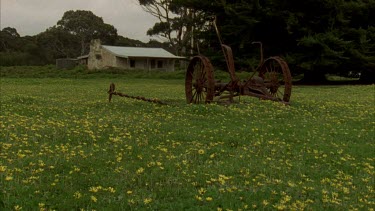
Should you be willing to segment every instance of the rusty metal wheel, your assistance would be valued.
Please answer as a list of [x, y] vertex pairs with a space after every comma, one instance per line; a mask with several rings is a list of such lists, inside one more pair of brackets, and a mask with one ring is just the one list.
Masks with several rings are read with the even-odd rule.
[[212, 102], [214, 95], [215, 82], [214, 79], [213, 67], [209, 59], [203, 56], [196, 56], [191, 59], [186, 73], [185, 84], [185, 91], [187, 103], [201, 104], [202, 103], [208, 103]]
[[290, 101], [292, 85], [292, 79], [290, 71], [288, 66], [286, 62], [282, 58], [278, 57], [270, 57], [264, 61], [259, 70], [259, 77], [263, 78], [265, 86], [269, 92], [272, 96], [277, 98], [281, 101], [286, 102]]

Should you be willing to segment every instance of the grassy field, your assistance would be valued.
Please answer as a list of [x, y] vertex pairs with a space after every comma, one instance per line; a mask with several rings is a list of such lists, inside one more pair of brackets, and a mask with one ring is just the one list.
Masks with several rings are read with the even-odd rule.
[[[1, 78], [0, 145], [0, 210], [167, 210], [373, 210], [375, 206], [375, 153], [375, 111], [374, 100], [375, 86], [297, 86], [292, 89], [291, 106], [245, 97], [241, 98], [241, 102], [228, 106], [214, 105], [186, 105], [184, 97], [184, 83], [182, 79], [146, 79], [122, 76], [118, 78], [114, 77], [70, 78]], [[112, 80], [117, 86], [119, 91], [129, 94], [161, 99], [170, 104], [165, 106], [114, 96], [112, 104], [107, 102], [107, 89]]]

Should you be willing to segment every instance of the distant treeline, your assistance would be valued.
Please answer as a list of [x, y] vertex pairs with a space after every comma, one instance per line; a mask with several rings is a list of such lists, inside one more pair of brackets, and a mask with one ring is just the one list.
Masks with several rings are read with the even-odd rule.
[[88, 53], [91, 39], [101, 39], [103, 44], [120, 46], [145, 47], [162, 47], [168, 49], [168, 44], [159, 42], [155, 40], [151, 40], [147, 43], [137, 40], [124, 37], [117, 34], [117, 29], [111, 25], [104, 23], [102, 18], [98, 17], [89, 11], [67, 11], [62, 18], [56, 25], [49, 28], [45, 31], [33, 36], [20, 36], [16, 28], [6, 27], [0, 31], [0, 66], [40, 65], [54, 64], [56, 58], [75, 58]]
[[139, 0], [140, 5], [151, 14], [157, 17], [160, 21], [147, 31], [148, 35], [164, 37], [168, 42], [162, 43], [155, 40], [145, 43], [118, 35], [115, 26], [104, 23], [102, 18], [97, 16], [90, 11], [77, 10], [65, 12], [63, 16], [56, 24], [40, 34], [33, 36], [20, 37], [16, 29], [8, 27], [1, 30], [0, 35], [1, 42], [0, 46], [1, 66], [24, 65], [41, 65], [54, 63], [56, 58], [69, 58], [87, 54], [90, 41], [95, 38], [101, 39], [103, 44], [123, 46], [144, 46], [161, 47], [175, 54], [188, 57], [199, 53], [209, 57], [216, 68], [225, 70], [226, 66], [218, 37], [215, 33], [214, 19], [220, 32], [220, 39], [226, 44], [232, 47], [235, 61], [236, 70], [253, 70], [259, 63], [259, 46], [253, 45], [253, 41], [262, 41], [265, 57], [278, 55], [284, 58], [288, 63], [293, 75], [304, 74], [304, 82], [318, 82], [324, 80], [326, 74], [334, 74], [346, 77], [359, 77], [362, 82], [375, 83], [375, 17], [375, 0], [290, 0], [286, 1], [274, 0], [245, 1], [241, 0], [214, 0], [210, 1], [194, 0]]

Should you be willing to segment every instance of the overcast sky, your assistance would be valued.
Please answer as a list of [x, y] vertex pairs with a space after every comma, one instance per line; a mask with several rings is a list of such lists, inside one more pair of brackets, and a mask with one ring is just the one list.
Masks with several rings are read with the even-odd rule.
[[118, 30], [118, 34], [128, 38], [140, 40], [147, 43], [150, 39], [150, 37], [146, 35], [147, 30], [153, 26], [157, 19], [141, 9], [138, 3], [138, 0], [0, 0], [1, 8], [1, 29], [9, 26], [17, 29], [18, 33], [22, 36], [29, 35], [35, 35], [46, 30], [49, 27], [56, 25], [57, 21], [61, 19], [65, 11], [72, 10], [90, 10], [96, 15], [103, 18], [104, 22], [112, 25]]

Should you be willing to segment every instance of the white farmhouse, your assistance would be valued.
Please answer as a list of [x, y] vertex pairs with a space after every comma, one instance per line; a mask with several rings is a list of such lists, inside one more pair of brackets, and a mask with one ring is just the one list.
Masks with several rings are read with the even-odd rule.
[[186, 59], [183, 57], [176, 56], [161, 48], [152, 48], [130, 47], [111, 46], [105, 45], [101, 45], [100, 40], [93, 40], [90, 45], [90, 51], [88, 57], [86, 55], [88, 69], [100, 69], [114, 67], [114, 68], [131, 69], [153, 70], [157, 70], [174, 71], [175, 61], [179, 59]]

